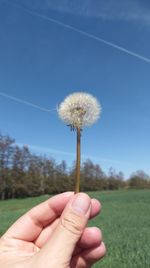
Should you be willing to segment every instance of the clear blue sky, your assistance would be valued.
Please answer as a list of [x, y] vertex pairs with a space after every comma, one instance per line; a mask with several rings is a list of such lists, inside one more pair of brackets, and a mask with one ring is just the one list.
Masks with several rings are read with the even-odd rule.
[[[21, 7], [11, 3], [17, 3], [17, 0], [0, 0], [0, 92], [10, 95], [49, 109], [53, 109], [71, 92], [80, 91], [89, 92], [99, 99], [103, 109], [101, 119], [93, 126], [84, 130], [82, 138], [82, 160], [88, 158], [101, 165], [102, 169], [107, 172], [110, 167], [123, 171], [126, 177], [132, 172], [141, 169], [150, 174], [149, 154], [150, 150], [150, 51], [150, 2], [136, 0], [130, 1], [110, 0], [106, 1], [100, 0], [67, 1], [63, 0], [41, 0], [31, 1], [19, 0]], [[70, 132], [68, 128], [59, 120], [56, 112], [48, 113], [14, 101], [0, 95], [0, 129], [3, 133], [15, 138], [18, 144], [28, 144], [34, 152], [51, 156], [58, 161], [65, 159], [70, 166], [75, 158], [75, 133]], [[47, 17], [52, 18], [115, 44], [144, 57], [147, 61], [95, 40], [70, 29], [50, 21]], [[31, 11], [27, 12], [26, 7]], [[38, 17], [34, 12], [39, 13]]]

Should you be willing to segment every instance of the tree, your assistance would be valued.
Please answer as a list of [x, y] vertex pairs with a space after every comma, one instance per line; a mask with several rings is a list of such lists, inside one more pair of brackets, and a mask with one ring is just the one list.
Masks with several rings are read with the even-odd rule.
[[124, 187], [125, 186], [124, 179], [124, 174], [121, 172], [117, 173], [112, 167], [109, 170], [107, 181], [108, 179], [108, 189], [111, 190], [117, 190]]
[[82, 164], [81, 169], [81, 190], [87, 191], [94, 190], [100, 190], [105, 188], [106, 184], [106, 179], [105, 181], [106, 176], [104, 172], [103, 172], [101, 168], [98, 164], [94, 164], [90, 159], [88, 159]]
[[0, 197], [3, 201], [4, 200], [6, 196], [6, 192], [8, 192], [8, 187], [7, 183], [10, 179], [9, 177], [10, 171], [12, 164], [12, 160], [14, 152], [14, 139], [12, 139], [8, 136], [5, 136], [0, 133]]
[[150, 187], [150, 177], [145, 172], [141, 170], [137, 170], [136, 172], [131, 174], [129, 181], [128, 180], [129, 187], [133, 188], [137, 188], [141, 189], [148, 188]]
[[[74, 191], [75, 185], [75, 180], [76, 166], [74, 162], [70, 170], [68, 169], [67, 164], [63, 159], [58, 165], [54, 159], [39, 156], [32, 154], [27, 146], [21, 147], [15, 144], [15, 140], [6, 135], [0, 134], [0, 199], [17, 198], [32, 196], [36, 196], [44, 194], [53, 194], [71, 190]], [[143, 170], [138, 170], [134, 173], [133, 173], [128, 181], [124, 181], [124, 176], [122, 172], [117, 172], [111, 167], [107, 176], [106, 175], [98, 164], [93, 163], [90, 159], [88, 159], [81, 164], [81, 191], [94, 191], [111, 189], [109, 190], [119, 189], [127, 186], [133, 188], [150, 188], [150, 177]]]

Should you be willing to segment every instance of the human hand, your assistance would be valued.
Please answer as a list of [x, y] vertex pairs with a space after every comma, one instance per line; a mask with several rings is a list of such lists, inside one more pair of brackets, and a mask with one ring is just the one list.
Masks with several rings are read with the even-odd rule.
[[86, 227], [89, 218], [95, 217], [100, 212], [100, 203], [96, 200], [83, 193], [75, 194], [72, 192], [67, 192], [55, 196], [35, 207], [28, 212], [14, 223], [0, 239], [0, 267], [5, 268], [83, 268], [89, 268], [94, 263], [103, 257], [106, 251], [102, 238], [101, 231], [95, 227]]

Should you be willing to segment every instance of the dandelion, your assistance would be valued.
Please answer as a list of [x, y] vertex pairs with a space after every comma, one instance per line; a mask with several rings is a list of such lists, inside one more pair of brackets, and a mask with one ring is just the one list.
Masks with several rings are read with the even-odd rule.
[[77, 92], [72, 94], [65, 98], [65, 99], [60, 105], [58, 109], [58, 113], [60, 118], [69, 126], [71, 130], [76, 130], [77, 134], [77, 147], [76, 168], [76, 183], [75, 192], [79, 192], [80, 188], [80, 173], [81, 151], [81, 131], [82, 131], [84, 127], [89, 126], [96, 122], [100, 115], [101, 109], [101, 107], [99, 103], [96, 98], [89, 94], [81, 92]]

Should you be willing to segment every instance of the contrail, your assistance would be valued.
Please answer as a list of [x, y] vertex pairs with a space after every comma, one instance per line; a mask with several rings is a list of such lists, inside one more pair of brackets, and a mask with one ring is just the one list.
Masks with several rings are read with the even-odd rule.
[[25, 101], [19, 98], [17, 98], [13, 96], [6, 94], [2, 92], [0, 92], [0, 96], [5, 97], [14, 101], [22, 104], [27, 105], [40, 110], [46, 112], [51, 112], [56, 110], [57, 109], [52, 109], [50, 110], [37, 105], [30, 102]]
[[135, 57], [148, 63], [150, 63], [150, 58], [148, 58], [136, 53], [125, 48], [116, 44], [106, 40], [94, 35], [79, 29], [70, 25], [64, 23], [60, 21], [47, 16], [39, 13], [36, 11], [30, 9], [26, 7], [21, 5], [18, 3], [17, 2], [13, 3], [8, 0], [5, 0], [11, 4], [15, 5], [23, 9], [29, 13], [33, 15], [37, 16], [43, 19], [51, 22], [56, 24], [60, 26], [68, 29], [83, 35], [87, 37], [95, 40], [99, 42], [107, 45], [123, 52], [134, 57]]

